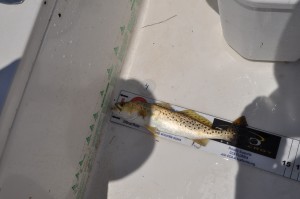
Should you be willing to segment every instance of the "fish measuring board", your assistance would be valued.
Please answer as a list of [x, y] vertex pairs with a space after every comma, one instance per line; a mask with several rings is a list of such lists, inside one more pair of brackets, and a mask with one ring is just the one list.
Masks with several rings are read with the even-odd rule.
[[[250, 127], [237, 127], [238, 134], [239, 136], [236, 143], [230, 143], [220, 140], [212, 140], [204, 147], [199, 145], [191, 140], [184, 137], [178, 136], [163, 132], [157, 132], [158, 136], [169, 140], [193, 147], [199, 150], [218, 155], [224, 158], [238, 161], [263, 170], [268, 171], [281, 176], [298, 181], [300, 181], [300, 141], [298, 140], [274, 134]], [[126, 91], [121, 91], [117, 99], [117, 102], [135, 100], [145, 100], [149, 103], [161, 103], [159, 101], [145, 97]], [[213, 128], [220, 129], [226, 129], [231, 123], [223, 119], [217, 118], [213, 116], [199, 112], [196, 113], [206, 118], [213, 123]], [[146, 128], [112, 115], [111, 118], [111, 122], [123, 125], [147, 133], [149, 133]], [[178, 111], [182, 111], [187, 109], [175, 105], [171, 105], [174, 110]]]

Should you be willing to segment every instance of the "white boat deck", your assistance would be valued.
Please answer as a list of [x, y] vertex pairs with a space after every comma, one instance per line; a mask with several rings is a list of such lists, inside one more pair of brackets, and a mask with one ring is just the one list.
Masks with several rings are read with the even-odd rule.
[[[124, 38], [123, 25], [129, 27], [132, 16], [132, 1], [105, 0], [97, 1], [74, 0], [57, 2], [51, 16], [42, 23], [50, 22], [36, 61], [8, 138], [0, 164], [0, 198], [74, 198], [78, 186], [85, 186], [75, 180], [85, 178], [84, 172], [90, 172], [85, 198], [91, 199], [102, 198], [122, 199], [127, 198], [218, 198], [230, 199], [297, 198], [300, 194], [299, 183], [276, 175], [182, 145], [161, 139], [157, 142], [149, 136], [138, 131], [108, 122], [108, 116], [100, 119], [108, 123], [102, 125], [101, 138], [92, 172], [88, 166], [81, 170], [81, 160], [85, 161], [83, 153], [87, 153], [86, 140], [101, 122], [97, 115], [103, 95], [106, 89], [112, 63], [116, 60], [113, 52], [117, 52], [120, 65], [122, 46], [116, 47]], [[299, 89], [300, 63], [288, 63], [254, 62], [240, 57], [224, 40], [215, 1], [211, 0], [203, 1], [192, 0], [188, 2], [177, 0], [152, 1], [145, 0], [134, 31], [123, 67], [114, 91], [114, 97], [123, 89], [156, 99], [206, 113], [229, 120], [233, 120], [241, 115], [245, 115], [250, 126], [291, 137], [299, 137], [300, 118]]]
[[[298, 137], [300, 109], [298, 102], [300, 96], [298, 90], [294, 85], [298, 85], [297, 77], [300, 73], [300, 63], [291, 64], [248, 61], [241, 57], [227, 45], [223, 37], [218, 13], [209, 5], [208, 1], [163, 1], [157, 2], [149, 1], [145, 9], [145, 18], [137, 27], [137, 34], [127, 63], [124, 67], [122, 72], [120, 89], [126, 90], [173, 104], [214, 115], [229, 120], [233, 120], [241, 115], [245, 115], [250, 126], [292, 137]], [[107, 193], [108, 198], [247, 198], [297, 198], [299, 194], [299, 183], [267, 172], [228, 160], [162, 139], [155, 143], [150, 137], [138, 131], [112, 123], [107, 125], [105, 141], [100, 149], [98, 158], [89, 188], [88, 198], [94, 198]]]

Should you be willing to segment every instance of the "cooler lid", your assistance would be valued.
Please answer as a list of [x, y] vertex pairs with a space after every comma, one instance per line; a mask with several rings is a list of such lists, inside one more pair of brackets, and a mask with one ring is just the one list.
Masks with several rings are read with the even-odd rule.
[[300, 0], [235, 0], [241, 3], [246, 6], [249, 6], [255, 8], [261, 8], [278, 9], [295, 9], [298, 3], [300, 7]]

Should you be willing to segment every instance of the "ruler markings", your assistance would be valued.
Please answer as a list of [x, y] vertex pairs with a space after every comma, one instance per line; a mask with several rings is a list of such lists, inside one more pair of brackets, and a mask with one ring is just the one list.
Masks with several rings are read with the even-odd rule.
[[288, 160], [290, 155], [290, 154], [294, 140], [292, 140], [292, 141], [289, 152], [288, 156]]
[[[296, 151], [294, 160], [295, 160], [293, 165], [292, 170], [290, 177], [291, 179], [292, 177], [292, 175], [296, 164], [296, 160], [298, 152], [299, 146], [300, 143], [298, 141], [298, 144], [297, 151]], [[299, 173], [298, 172], [298, 174], [299, 174]]]
[[[286, 173], [285, 177], [287, 177], [291, 178], [291, 176], [292, 176], [294, 172], [298, 172], [293, 170], [294, 166], [296, 163], [296, 159], [294, 158], [297, 154], [297, 150], [299, 145], [299, 141], [291, 139], [292, 141], [291, 147], [288, 158], [286, 161], [286, 165], [285, 165], [287, 168], [288, 173]], [[294, 179], [293, 177], [292, 179]]]
[[[291, 143], [288, 155], [287, 161], [288, 161], [292, 147], [293, 141], [295, 140], [292, 140], [292, 143]], [[285, 176], [286, 168], [287, 170], [286, 164], [287, 164], [285, 160], [283, 160], [285, 168], [284, 171], [283, 176]]]

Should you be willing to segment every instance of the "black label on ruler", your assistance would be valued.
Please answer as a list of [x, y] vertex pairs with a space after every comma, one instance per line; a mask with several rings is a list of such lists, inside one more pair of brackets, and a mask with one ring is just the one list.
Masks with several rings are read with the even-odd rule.
[[[237, 138], [236, 143], [230, 143], [228, 144], [254, 153], [255, 153], [271, 158], [276, 159], [277, 154], [281, 139], [281, 137], [263, 132], [258, 130], [253, 129], [246, 127], [240, 127], [234, 126], [238, 134]], [[226, 130], [228, 127], [232, 125], [231, 123], [218, 119], [214, 119], [213, 125], [212, 127], [216, 129], [222, 129]], [[215, 140], [221, 142], [223, 141], [217, 140]]]

